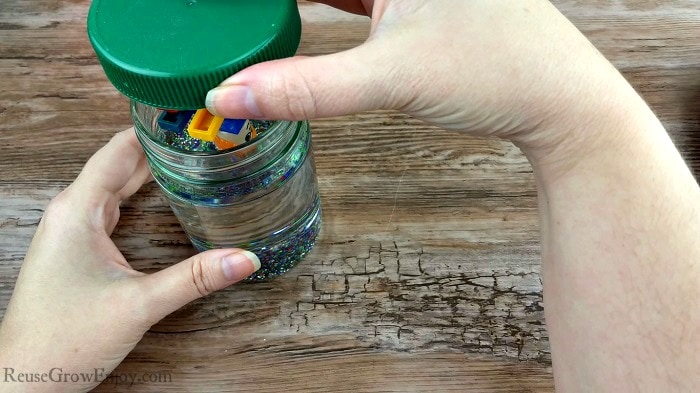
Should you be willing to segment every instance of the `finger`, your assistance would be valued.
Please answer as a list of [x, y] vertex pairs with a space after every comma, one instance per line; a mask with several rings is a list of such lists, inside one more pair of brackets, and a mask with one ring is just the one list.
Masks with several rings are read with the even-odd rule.
[[178, 264], [153, 274], [141, 278], [143, 283], [146, 287], [147, 301], [153, 313], [152, 318], [153, 322], [157, 321], [192, 301], [245, 279], [260, 268], [260, 261], [252, 252], [237, 249], [218, 249], [204, 252], [194, 256]]
[[85, 197], [97, 200], [104, 200], [110, 198], [115, 198], [119, 201], [133, 194], [148, 178], [148, 170], [144, 154], [132, 128], [117, 134], [107, 144], [91, 157], [74, 183], [73, 188]]
[[384, 51], [374, 49], [371, 44], [367, 43], [359, 47], [344, 52], [318, 57], [296, 57], [258, 64], [244, 70], [225, 81], [217, 88], [209, 92], [206, 103], [209, 110], [224, 117], [235, 118], [250, 118], [292, 120], [299, 120], [348, 114], [377, 109], [392, 109], [399, 104], [394, 100], [401, 95], [395, 94], [402, 86], [393, 86], [391, 76], [394, 67]]
[[128, 198], [134, 194], [145, 184], [150, 182], [154, 180], [154, 179], [148, 166], [145, 156], [143, 156], [137, 167], [135, 172], [124, 187], [117, 193], [117, 195], [120, 201]]
[[363, 3], [363, 1], [359, 0], [310, 0], [311, 2], [322, 3], [347, 12], [354, 13], [360, 15], [370, 16], [372, 8], [371, 9], [371, 4], [374, 1], [365, 1], [365, 3], [369, 3], [367, 7]]
[[119, 217], [119, 205], [121, 201], [136, 192], [149, 178], [149, 172], [145, 157], [133, 129], [130, 129], [116, 134], [110, 141], [90, 158], [76, 180], [66, 191], [65, 198], [70, 203], [75, 214], [85, 219], [84, 223], [94, 230], [104, 230], [107, 235], [111, 234], [117, 224]]

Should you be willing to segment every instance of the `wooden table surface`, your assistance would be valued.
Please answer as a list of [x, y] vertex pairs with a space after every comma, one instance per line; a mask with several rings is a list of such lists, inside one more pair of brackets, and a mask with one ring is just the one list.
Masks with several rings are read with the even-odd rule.
[[[315, 250], [291, 273], [267, 283], [238, 285], [191, 304], [154, 326], [117, 372], [170, 373], [171, 383], [146, 383], [133, 388], [102, 385], [98, 391], [188, 392], [369, 391], [453, 391], [516, 392], [553, 390], [548, 334], [544, 325], [535, 187], [531, 169], [521, 152], [507, 142], [471, 138], [432, 128], [401, 114], [382, 112], [314, 121], [312, 125], [323, 208], [323, 229]], [[106, 80], [84, 32], [88, 0], [1, 0], [0, 11], [0, 315], [4, 312], [26, 249], [47, 202], [75, 178], [87, 158], [115, 132], [130, 126], [128, 103]], [[555, 3], [612, 60], [655, 109], [697, 174], [700, 166], [700, 0], [639, 0], [591, 1], [562, 0]], [[157, 187], [150, 184], [123, 206], [123, 218], [113, 238], [136, 268], [147, 271], [161, 269], [194, 253]], [[300, 3], [305, 29], [299, 54], [314, 55], [334, 52], [362, 43], [368, 32], [367, 18], [346, 15], [319, 4]]]

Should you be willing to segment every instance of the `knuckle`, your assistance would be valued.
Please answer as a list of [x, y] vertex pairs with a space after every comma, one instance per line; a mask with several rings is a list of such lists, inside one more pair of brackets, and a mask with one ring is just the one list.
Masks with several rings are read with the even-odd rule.
[[212, 271], [204, 259], [198, 255], [199, 256], [195, 256], [191, 264], [191, 282], [199, 294], [199, 295], [203, 297], [208, 295], [215, 291], [215, 289]]
[[131, 129], [129, 129], [122, 131], [118, 132], [111, 137], [111, 141], [118, 142], [122, 140], [131, 140], [131, 135], [133, 132], [132, 133]]
[[293, 91], [296, 93], [290, 101], [290, 105], [293, 105], [292, 109], [296, 115], [298, 115], [303, 119], [307, 119], [315, 117], [317, 106], [316, 97], [309, 80], [304, 73], [296, 71], [298, 76], [299, 77], [292, 79], [296, 81]]
[[316, 99], [314, 93], [308, 80], [301, 72], [296, 71], [291, 75], [279, 75], [274, 77], [271, 82], [271, 91], [276, 92], [272, 94], [272, 102], [275, 107], [273, 110], [284, 112], [289, 119], [307, 119], [315, 117], [316, 111]]
[[62, 227], [65, 225], [70, 214], [71, 209], [70, 204], [69, 189], [67, 189], [62, 191], [50, 201], [45, 210], [41, 221], [43, 225], [51, 227], [57, 226]]
[[125, 139], [125, 135], [124, 132], [118, 132], [111, 136], [111, 137], [107, 144], [107, 145], [111, 145], [120, 144], [123, 139]]
[[106, 146], [132, 146], [138, 150], [140, 150], [138, 147], [138, 141], [135, 137], [135, 135], [132, 129], [128, 129], [123, 131], [118, 132], [112, 136]]

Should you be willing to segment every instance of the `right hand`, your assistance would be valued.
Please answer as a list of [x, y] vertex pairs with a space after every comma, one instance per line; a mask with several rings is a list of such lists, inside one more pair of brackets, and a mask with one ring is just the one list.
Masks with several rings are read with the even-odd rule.
[[[562, 149], [566, 157], [581, 148], [557, 149], [563, 141], [595, 138], [595, 126], [579, 130], [582, 123], [590, 127], [592, 119], [602, 119], [610, 109], [643, 103], [617, 71], [550, 2], [543, 0], [526, 0], [515, 2], [504, 0], [447, 0], [435, 1], [413, 0], [326, 0], [320, 1], [351, 12], [364, 13], [373, 18], [370, 38], [360, 46], [344, 52], [318, 57], [295, 57], [255, 65], [231, 77], [208, 95], [207, 104], [210, 110], [225, 117], [297, 120], [349, 114], [368, 110], [387, 109], [399, 110], [440, 127], [511, 139], [529, 153], [545, 155]], [[587, 141], [577, 145], [596, 145]]]
[[444, 128], [510, 139], [518, 145], [532, 162], [538, 189], [542, 240], [544, 303], [557, 388], [566, 391], [671, 391], [697, 391], [700, 360], [698, 345], [700, 253], [697, 235], [700, 231], [700, 189], [657, 118], [625, 80], [553, 5], [545, 0], [327, 0], [323, 2], [373, 17], [370, 37], [363, 45], [344, 52], [312, 58], [297, 57], [255, 65], [228, 79], [208, 96], [208, 108], [225, 117], [299, 120], [379, 109], [399, 110]]

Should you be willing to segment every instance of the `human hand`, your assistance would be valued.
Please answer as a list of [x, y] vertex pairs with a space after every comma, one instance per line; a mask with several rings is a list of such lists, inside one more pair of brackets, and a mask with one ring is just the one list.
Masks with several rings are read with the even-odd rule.
[[566, 158], [583, 154], [596, 136], [594, 121], [608, 121], [606, 114], [613, 108], [620, 110], [643, 103], [617, 71], [550, 2], [542, 0], [511, 1], [498, 0], [463, 1], [383, 0], [326, 0], [320, 1], [348, 11], [370, 15], [372, 20], [370, 37], [362, 46], [340, 53], [312, 58], [298, 57], [258, 64], [244, 70], [225, 81], [207, 96], [207, 105], [211, 111], [226, 117], [286, 119], [295, 120], [348, 114], [377, 109], [396, 109], [445, 128], [511, 139], [532, 156], [544, 156], [559, 148], [562, 142], [587, 140], [562, 151], [561, 155]]
[[[79, 373], [94, 374], [96, 369], [103, 370], [105, 378], [134, 347], [151, 326], [167, 315], [193, 300], [246, 278], [261, 266], [256, 256], [249, 252], [235, 249], [207, 251], [156, 273], [149, 275], [133, 270], [110, 238], [119, 218], [119, 204], [137, 191], [150, 176], [145, 157], [132, 129], [118, 134], [91, 158], [76, 181], [54, 199], [47, 208], [26, 256], [11, 300], [0, 328], [0, 366], [14, 369], [16, 373], [47, 373], [53, 368], [61, 368], [64, 373]], [[48, 378], [44, 383], [9, 383], [2, 386], [2, 391], [87, 391], [100, 382], [80, 380], [76, 383], [55, 383]]]
[[533, 166], [538, 191], [542, 240], [544, 302], [557, 388], [566, 391], [681, 391], [691, 391], [700, 386], [697, 325], [700, 320], [699, 289], [700, 189], [660, 122], [637, 93], [580, 32], [547, 0], [318, 0], [348, 11], [372, 17], [370, 38], [363, 44], [345, 52], [312, 58], [298, 57], [259, 64], [235, 74], [209, 93], [206, 104], [209, 110], [225, 117], [285, 119], [293, 120], [340, 115], [379, 109], [396, 109], [444, 128], [510, 139], [524, 151]]

